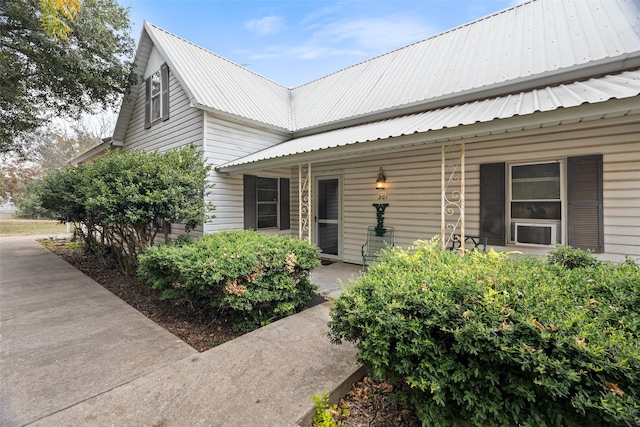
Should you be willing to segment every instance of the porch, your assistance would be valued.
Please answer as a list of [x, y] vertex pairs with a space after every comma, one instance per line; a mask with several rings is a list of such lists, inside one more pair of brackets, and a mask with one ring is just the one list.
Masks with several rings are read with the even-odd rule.
[[335, 298], [341, 294], [342, 290], [352, 282], [356, 280], [360, 277], [362, 269], [362, 265], [340, 262], [335, 262], [324, 265], [320, 265], [311, 272], [311, 282], [318, 286], [318, 294], [323, 297], [329, 299]]

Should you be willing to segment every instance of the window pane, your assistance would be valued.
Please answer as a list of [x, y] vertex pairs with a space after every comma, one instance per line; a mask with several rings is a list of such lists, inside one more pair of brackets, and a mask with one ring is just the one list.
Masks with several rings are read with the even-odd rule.
[[560, 180], [552, 178], [549, 180], [523, 181], [512, 181], [512, 200], [560, 200]]
[[559, 163], [547, 163], [543, 164], [538, 164], [518, 166], [512, 166], [512, 178], [515, 180], [522, 179], [558, 177], [560, 176], [560, 167]]
[[258, 228], [266, 228], [277, 227], [277, 204], [273, 203], [259, 203], [257, 206], [258, 214], [257, 212], [258, 220]]
[[525, 202], [511, 202], [511, 217], [514, 219], [546, 219], [561, 220], [561, 202], [541, 202], [537, 203]]
[[258, 177], [256, 181], [257, 211], [257, 228], [274, 228], [278, 226], [278, 178], [270, 178]]
[[152, 112], [151, 119], [154, 120], [160, 118], [161, 102], [159, 94], [158, 96], [154, 96], [152, 99]]
[[544, 164], [539, 164], [516, 166], [512, 166], [512, 200], [560, 200], [560, 163], [546, 163]]
[[278, 191], [276, 190], [258, 189], [257, 192], [257, 198], [259, 202], [277, 202], [278, 196]]
[[277, 202], [278, 198], [278, 178], [260, 178], [260, 176], [257, 180], [257, 200], [260, 202]]
[[152, 85], [152, 90], [151, 95], [156, 95], [160, 94], [161, 90], [161, 83], [160, 72], [158, 72], [154, 74], [153, 73], [151, 81]]

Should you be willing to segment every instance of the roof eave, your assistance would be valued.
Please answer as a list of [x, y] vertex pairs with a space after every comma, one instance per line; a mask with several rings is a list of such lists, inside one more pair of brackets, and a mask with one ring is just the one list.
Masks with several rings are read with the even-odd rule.
[[[127, 130], [135, 102], [142, 85], [142, 80], [135, 85], [131, 87], [129, 93], [124, 96], [121, 105], [113, 132], [113, 141], [123, 141]], [[150, 52], [153, 42], [147, 30], [147, 22], [145, 21], [143, 25], [134, 57], [134, 72], [136, 76], [143, 78], [149, 55], [143, 52]]]
[[537, 128], [559, 125], [563, 123], [600, 118], [623, 111], [633, 111], [636, 115], [640, 110], [637, 97], [623, 99], [614, 99], [603, 103], [585, 104], [576, 107], [564, 108], [494, 120], [447, 128], [378, 139], [358, 141], [345, 145], [298, 153], [244, 163], [230, 162], [214, 169], [222, 173], [234, 174], [279, 167], [293, 166], [301, 163], [325, 161], [335, 158], [358, 157], [365, 155], [370, 155], [374, 151], [412, 146], [431, 144], [471, 138], [491, 134], [499, 134], [527, 129], [531, 129], [533, 124]]
[[76, 166], [94, 158], [102, 154], [112, 147], [121, 147], [122, 143], [117, 142], [109, 138], [108, 140], [88, 150], [76, 157], [68, 161], [67, 163], [73, 166]]
[[190, 106], [200, 109], [213, 115], [229, 121], [246, 125], [254, 128], [276, 133], [286, 136], [291, 137], [293, 132], [289, 129], [251, 119], [231, 113], [216, 109], [212, 107], [199, 103], [192, 99]]

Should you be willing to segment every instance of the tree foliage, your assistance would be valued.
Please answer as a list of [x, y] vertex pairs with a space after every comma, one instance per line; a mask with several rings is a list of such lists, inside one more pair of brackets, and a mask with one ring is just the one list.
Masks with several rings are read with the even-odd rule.
[[42, 179], [38, 179], [31, 181], [27, 184], [25, 189], [18, 204], [18, 209], [17, 216], [22, 218], [39, 219], [55, 219], [54, 214], [42, 206], [40, 196], [41, 195], [44, 183]]
[[[31, 148], [26, 160], [7, 154], [1, 156], [0, 169], [0, 203], [13, 202], [20, 210], [20, 216], [27, 217], [47, 217], [46, 211], [40, 208], [38, 198], [40, 185], [35, 182], [41, 180], [43, 176], [53, 173], [65, 167], [70, 159], [75, 157], [102, 142], [98, 135], [102, 131], [96, 128], [90, 128], [86, 122], [77, 121], [73, 123], [66, 129], [50, 125], [40, 128], [31, 134], [32, 141]], [[108, 126], [108, 122], [104, 121], [99, 126]]]
[[4, 124], [0, 129], [0, 152], [16, 152], [23, 155], [29, 146], [28, 134], [55, 116], [75, 117], [82, 113], [92, 113], [98, 108], [113, 108], [117, 106], [121, 98], [136, 81], [130, 59], [133, 53], [134, 43], [131, 37], [128, 10], [119, 6], [116, 0], [82, 0], [81, 7], [74, 6], [75, 0], [2, 0], [0, 6], [0, 122]]
[[3, 156], [0, 165], [0, 204], [12, 202], [16, 205], [20, 204], [23, 196], [29, 184], [33, 181], [41, 177], [42, 171], [38, 165], [33, 163], [24, 161], [15, 157]]
[[124, 273], [133, 274], [137, 266], [137, 257], [151, 247], [159, 233], [163, 233], [166, 241], [169, 235], [165, 224], [176, 223], [185, 224], [186, 231], [190, 231], [207, 219], [207, 211], [213, 209], [204, 200], [208, 187], [206, 180], [210, 167], [206, 165], [200, 152], [193, 146], [188, 146], [176, 151], [147, 153], [140, 151], [113, 152], [89, 164], [66, 168], [45, 178], [40, 194], [41, 206], [53, 213], [58, 220], [73, 222], [90, 250], [107, 252], [113, 256]]
[[69, 125], [67, 129], [50, 125], [41, 128], [31, 134], [31, 149], [28, 155], [29, 160], [39, 165], [45, 174], [50, 174], [65, 167], [70, 160], [100, 144], [102, 140], [97, 133], [83, 125], [81, 122], [76, 122]]
[[79, 0], [40, 0], [40, 5], [42, 10], [42, 14], [39, 19], [43, 28], [48, 35], [57, 37], [63, 40], [68, 40], [68, 36], [73, 31], [66, 21], [73, 21], [77, 18], [79, 11], [83, 8]]

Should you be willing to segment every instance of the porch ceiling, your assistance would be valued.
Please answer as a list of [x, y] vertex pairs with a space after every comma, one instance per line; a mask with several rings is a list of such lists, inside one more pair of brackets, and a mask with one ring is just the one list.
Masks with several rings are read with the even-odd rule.
[[[567, 120], [582, 119], [627, 108], [635, 110], [640, 108], [637, 98], [640, 93], [640, 69], [612, 75], [608, 75], [568, 84], [549, 87], [466, 103], [335, 130], [293, 139], [217, 167], [220, 172], [237, 173], [264, 168], [295, 164], [299, 162], [317, 161], [338, 155], [360, 154], [365, 150], [380, 148], [393, 148], [397, 142], [392, 138], [422, 133], [420, 141], [412, 141], [411, 144], [442, 141], [442, 132], [436, 132], [432, 138], [425, 138], [424, 134], [431, 131], [460, 130], [447, 138], [459, 139], [487, 132], [486, 126], [481, 126], [474, 132], [478, 124], [490, 125], [496, 131], [515, 128], [513, 123], [505, 124], [501, 119], [523, 118], [522, 127], [543, 126], [548, 122], [558, 124], [565, 115]], [[563, 109], [552, 115], [536, 116], [534, 121], [527, 118], [535, 113], [551, 112]], [[611, 99], [628, 100], [621, 104], [617, 102], [603, 104]]]

